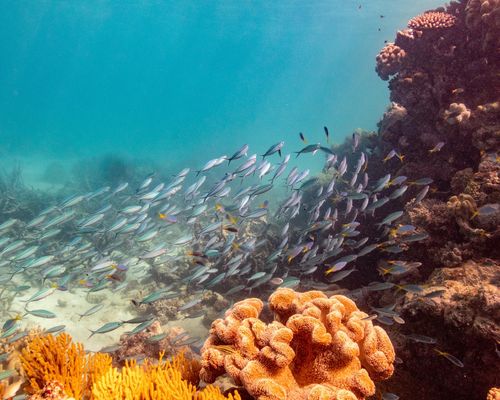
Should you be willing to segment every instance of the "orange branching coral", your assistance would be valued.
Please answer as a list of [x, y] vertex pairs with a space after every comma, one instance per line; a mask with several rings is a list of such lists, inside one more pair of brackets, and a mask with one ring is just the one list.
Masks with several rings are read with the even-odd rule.
[[76, 399], [81, 399], [89, 396], [92, 383], [96, 379], [111, 367], [111, 357], [101, 353], [86, 355], [82, 344], [75, 344], [68, 334], [63, 333], [55, 337], [51, 335], [36, 338], [22, 351], [21, 360], [22, 368], [28, 379], [30, 392], [34, 393], [42, 391], [47, 384], [58, 380], [64, 389], [65, 394]]
[[119, 371], [115, 368], [110, 369], [93, 384], [92, 394], [94, 400], [131, 400], [135, 399], [148, 400], [165, 400], [169, 399], [182, 400], [241, 400], [239, 394], [227, 397], [223, 396], [218, 388], [208, 387], [198, 393], [195, 386], [183, 379], [183, 372], [188, 361], [182, 356], [174, 358], [172, 362], [168, 361], [164, 362], [161, 354], [159, 363], [155, 365], [147, 361], [141, 367], [132, 361]]
[[411, 19], [408, 23], [408, 28], [419, 30], [435, 29], [444, 28], [448, 28], [452, 27], [456, 24], [457, 18], [450, 14], [442, 12], [427, 12]]
[[189, 399], [193, 396], [196, 390], [194, 386], [181, 379], [180, 372], [172, 368], [167, 368], [163, 369], [150, 366], [144, 368], [133, 363], [125, 366], [120, 372], [115, 368], [110, 369], [94, 384], [92, 392], [94, 400], [148, 399], [163, 399], [161, 398]]
[[42, 334], [42, 330], [38, 328], [34, 328], [32, 329], [19, 332], [20, 336], [16, 341], [11, 338], [0, 339], [0, 353], [6, 353], [19, 352], [30, 342], [35, 338], [40, 336]]
[[269, 305], [275, 316], [275, 321], [267, 324], [258, 318], [264, 304], [258, 299], [247, 299], [237, 303], [227, 312], [224, 320], [220, 319], [213, 322], [209, 337], [203, 346], [201, 378], [208, 382], [212, 382], [226, 371], [239, 384], [243, 384], [249, 393], [260, 400], [271, 400], [286, 399], [290, 400], [313, 399], [352, 400], [363, 399], [376, 393], [373, 380], [386, 379], [392, 375], [395, 356], [393, 346], [384, 330], [379, 327], [374, 327], [371, 321], [363, 320], [368, 315], [358, 310], [354, 302], [346, 297], [338, 295], [329, 298], [320, 291], [298, 293], [290, 289], [279, 289], [269, 297]]
[[194, 358], [186, 357], [184, 352], [181, 352], [173, 358], [171, 362], [174, 369], [178, 370], [181, 374], [182, 379], [187, 381], [192, 384], [196, 386], [199, 382], [199, 373], [201, 369], [201, 364], [199, 360]]
[[401, 48], [393, 43], [387, 43], [382, 49], [376, 57], [376, 71], [381, 79], [386, 80], [392, 75], [394, 75], [400, 71], [403, 60], [406, 55], [405, 51]]

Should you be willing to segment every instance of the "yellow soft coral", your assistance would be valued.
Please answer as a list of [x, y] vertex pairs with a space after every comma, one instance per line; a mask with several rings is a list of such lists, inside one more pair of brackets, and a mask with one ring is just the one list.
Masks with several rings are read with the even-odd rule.
[[[186, 357], [182, 352], [170, 361], [164, 361], [162, 353], [157, 364], [147, 360], [140, 367], [133, 360], [120, 370], [111, 367], [111, 356], [102, 353], [86, 354], [82, 344], [74, 343], [68, 334], [62, 334], [56, 337], [49, 335], [35, 338], [23, 349], [20, 357], [22, 369], [29, 382], [28, 391], [33, 394], [32, 399], [46, 398], [47, 392], [53, 394], [58, 391], [57, 399], [90, 400], [242, 400], [238, 394], [225, 396], [216, 388], [210, 386], [197, 392], [198, 377], [201, 366], [199, 361]], [[5, 391], [5, 386], [0, 386], [0, 390]]]
[[249, 393], [260, 400], [277, 400], [285, 398], [289, 400], [315, 399], [348, 400], [364, 399], [376, 393], [373, 380], [386, 379], [392, 375], [395, 356], [393, 346], [384, 330], [373, 326], [372, 322], [364, 319], [368, 315], [359, 310], [351, 300], [343, 296], [328, 297], [320, 291], [298, 293], [290, 289], [278, 289], [268, 300], [276, 320], [268, 325], [258, 318], [264, 304], [259, 299], [248, 299], [237, 303], [227, 312], [224, 320], [220, 319], [213, 322], [209, 337], [203, 346], [201, 378], [208, 382], [212, 382], [226, 371], [238, 384], [243, 384]]
[[194, 385], [183, 378], [183, 374], [189, 369], [190, 362], [181, 355], [170, 361], [163, 362], [161, 356], [158, 364], [154, 365], [147, 361], [140, 367], [133, 361], [119, 371], [115, 368], [110, 369], [93, 384], [92, 394], [94, 400], [172, 400], [241, 400], [239, 395], [226, 397], [220, 393], [220, 389], [210, 386], [199, 392]]
[[82, 344], [74, 343], [68, 334], [62, 333], [56, 337], [49, 335], [34, 338], [22, 351], [21, 358], [22, 368], [28, 379], [30, 392], [35, 393], [42, 390], [49, 382], [56, 381], [60, 382], [64, 389], [66, 395], [79, 399], [89, 397], [92, 383], [96, 379], [111, 367], [111, 357], [106, 354], [86, 354]]
[[234, 395], [230, 394], [226, 397], [221, 393], [219, 388], [211, 385], [209, 385], [201, 391], [197, 392], [192, 400], [242, 400], [237, 391]]

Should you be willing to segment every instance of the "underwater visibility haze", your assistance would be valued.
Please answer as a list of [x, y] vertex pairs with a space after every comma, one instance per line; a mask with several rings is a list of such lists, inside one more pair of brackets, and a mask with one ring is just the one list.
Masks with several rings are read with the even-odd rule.
[[53, 1], [5, 1], [0, 4], [0, 382], [0, 399], [206, 399], [421, 399], [500, 399], [500, 319], [499, 258], [500, 184], [499, 171], [500, 113], [499, 96], [500, 0], [418, 1], [334, 1], [299, 2]]
[[177, 164], [199, 164], [198, 151], [203, 150], [209, 157], [227, 153], [245, 142], [260, 150], [271, 142], [293, 138], [301, 131], [318, 142], [323, 124], [328, 124], [337, 142], [357, 128], [373, 129], [388, 102], [384, 83], [374, 79], [372, 57], [400, 24], [422, 9], [438, 5], [437, 1], [426, 0], [421, 4], [405, 1], [392, 4], [386, 1], [360, 3], [352, 2], [208, 2], [71, 2], [43, 1], [31, 3], [6, 1], [2, 3], [0, 50], [4, 56], [0, 68], [0, 101], [2, 157], [8, 156], [64, 159], [115, 153], [131, 157], [152, 157], [164, 164], [165, 157]]

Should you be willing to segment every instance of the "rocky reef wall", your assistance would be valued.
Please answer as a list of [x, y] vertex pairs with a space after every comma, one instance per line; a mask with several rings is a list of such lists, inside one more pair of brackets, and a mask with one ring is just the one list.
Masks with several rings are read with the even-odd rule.
[[[378, 75], [389, 83], [391, 105], [379, 123], [378, 140], [371, 162], [381, 168], [392, 162], [396, 175], [405, 175], [410, 179], [425, 176], [433, 179], [428, 196], [421, 203], [407, 205], [410, 223], [431, 235], [426, 241], [413, 245], [406, 255], [423, 263], [414, 281], [442, 292], [438, 299], [423, 299], [407, 294], [398, 307], [407, 323], [396, 334], [418, 332], [436, 339], [438, 344], [452, 350], [463, 362], [464, 368], [456, 368], [426, 346], [403, 339], [395, 348], [403, 363], [397, 366], [393, 381], [398, 388], [390, 388], [404, 398], [444, 399], [484, 399], [490, 387], [498, 386], [500, 326], [500, 295], [498, 287], [500, 275], [500, 176], [500, 55], [500, 2], [496, 0], [471, 0], [451, 3], [445, 7], [429, 11], [410, 20], [407, 27], [397, 32], [394, 43], [387, 43], [376, 58]], [[393, 150], [403, 157], [403, 163], [398, 159], [384, 160], [384, 156]]]

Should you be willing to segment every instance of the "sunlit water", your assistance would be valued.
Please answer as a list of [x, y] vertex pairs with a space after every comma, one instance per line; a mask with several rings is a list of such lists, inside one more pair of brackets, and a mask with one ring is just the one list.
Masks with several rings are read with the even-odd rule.
[[[374, 71], [374, 55], [412, 15], [439, 5], [438, 0], [400, 1], [373, 1], [204, 2], [142, 1], [131, 2], [113, 1], [36, 1], [2, 1], [0, 7], [0, 150], [3, 163], [9, 166], [14, 158], [20, 160], [30, 183], [35, 183], [50, 160], [70, 160], [112, 153], [128, 158], [150, 159], [171, 170], [187, 165], [197, 168], [207, 159], [234, 152], [242, 143], [249, 143], [253, 152], [263, 152], [272, 143], [285, 139], [288, 153], [301, 147], [298, 134], [301, 130], [310, 142], [324, 141], [322, 127], [329, 126], [334, 141], [339, 142], [357, 127], [373, 131], [388, 102], [387, 83], [379, 80]], [[323, 161], [308, 157], [307, 162], [318, 168]]]

